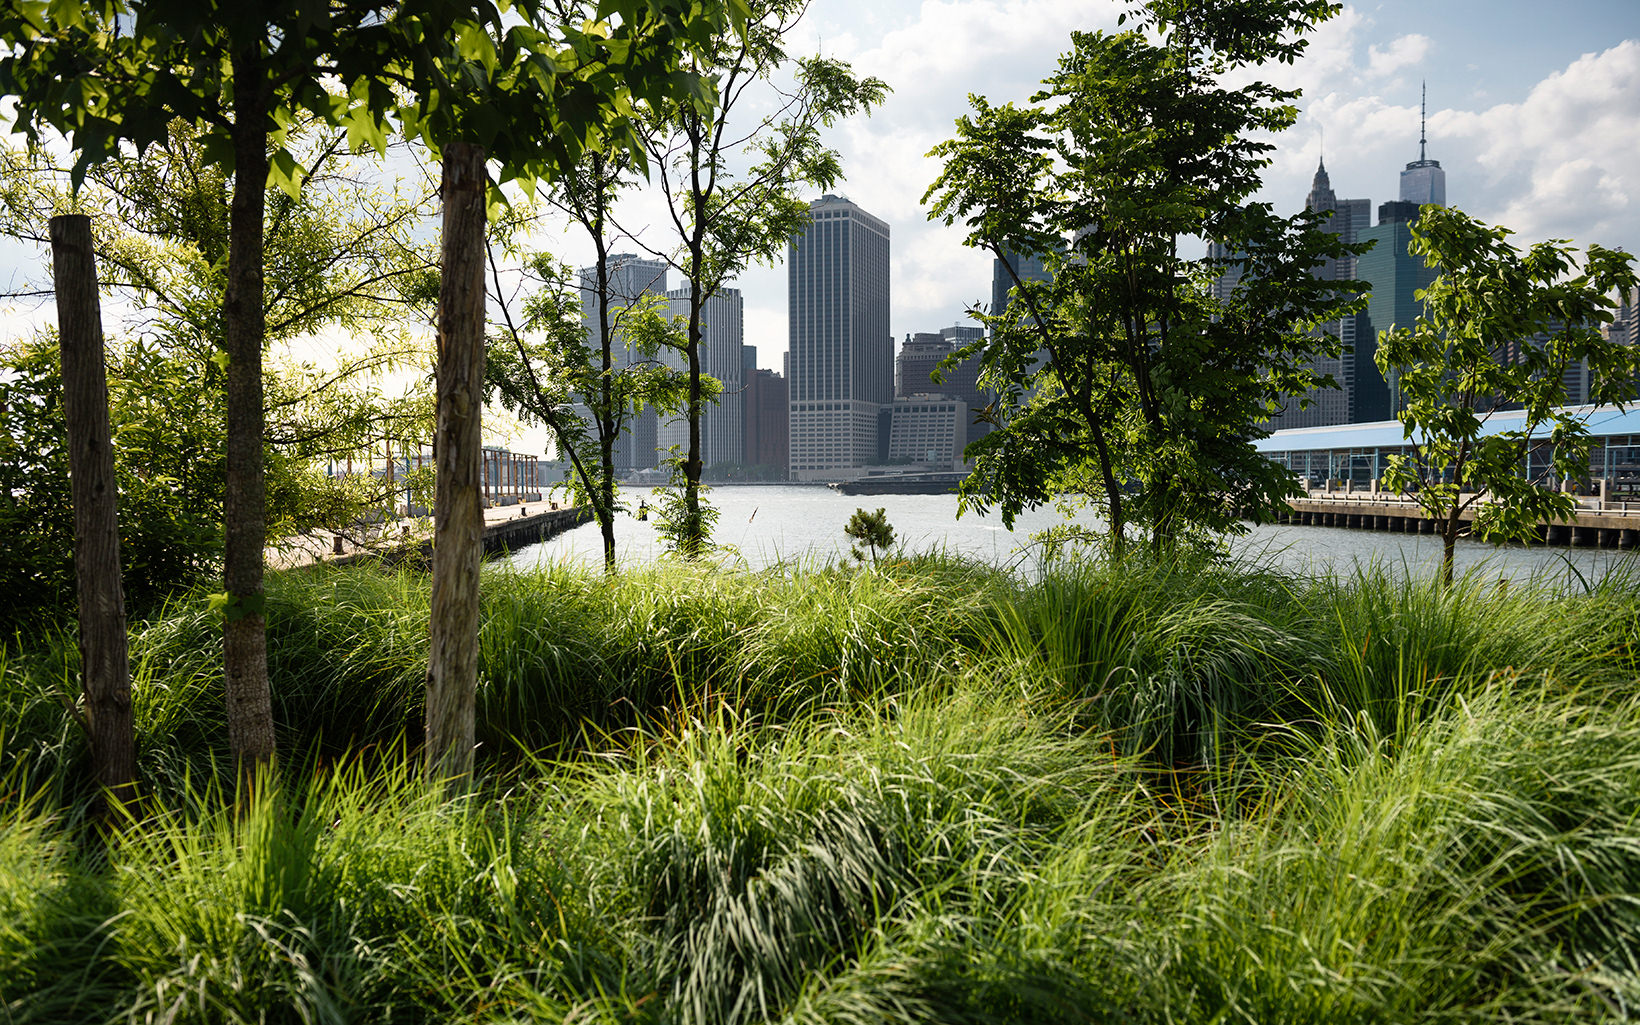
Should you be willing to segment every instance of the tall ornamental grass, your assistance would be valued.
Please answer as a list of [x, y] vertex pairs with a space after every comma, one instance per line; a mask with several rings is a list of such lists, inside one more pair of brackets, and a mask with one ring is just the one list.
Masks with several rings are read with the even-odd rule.
[[1640, 1018], [1640, 701], [1632, 690], [1640, 589], [1621, 579], [1570, 590], [1464, 581], [1446, 590], [1381, 569], [1320, 581], [1238, 566], [1062, 565], [1034, 583], [937, 556], [854, 572], [784, 567], [756, 574], [667, 565], [610, 579], [569, 569], [485, 574], [478, 788], [453, 802], [422, 784], [415, 767], [425, 655], [426, 582], [408, 573], [320, 569], [273, 578], [269, 595], [270, 662], [285, 751], [277, 774], [242, 792], [227, 773], [215, 625], [200, 603], [182, 603], [132, 631], [144, 803], [107, 833], [87, 821], [83, 744], [67, 713], [78, 668], [70, 635], [10, 646], [0, 660], [0, 1021], [37, 1022], [1284, 1022], [1581, 1022]]

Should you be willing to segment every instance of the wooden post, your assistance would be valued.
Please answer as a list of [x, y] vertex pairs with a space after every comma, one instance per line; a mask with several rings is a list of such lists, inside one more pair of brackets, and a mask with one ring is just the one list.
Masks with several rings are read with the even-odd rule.
[[51, 218], [50, 231], [59, 326], [74, 526], [79, 635], [87, 726], [94, 774], [114, 807], [135, 797], [135, 748], [117, 511], [117, 489], [111, 441], [105, 359], [91, 227], [86, 215], [64, 215]]
[[426, 689], [425, 773], [429, 779], [455, 780], [471, 778], [474, 751], [482, 516], [479, 497], [481, 449], [481, 388], [484, 364], [485, 153], [481, 146], [454, 142], [444, 149], [442, 175], [442, 274], [438, 316], [436, 464], [436, 490], [430, 626], [430, 660]]

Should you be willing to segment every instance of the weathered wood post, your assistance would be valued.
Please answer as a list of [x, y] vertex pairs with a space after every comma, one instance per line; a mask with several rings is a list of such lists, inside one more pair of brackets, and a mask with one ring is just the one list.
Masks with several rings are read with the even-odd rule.
[[444, 149], [442, 176], [442, 274], [438, 317], [435, 454], [436, 474], [430, 629], [430, 660], [426, 688], [425, 773], [429, 779], [470, 779], [474, 753], [482, 515], [479, 496], [481, 449], [481, 388], [484, 365], [485, 152], [481, 146], [454, 142]]
[[135, 748], [117, 511], [117, 488], [112, 451], [105, 358], [91, 226], [86, 215], [64, 215], [51, 218], [50, 229], [59, 329], [74, 522], [79, 635], [85, 705], [93, 771], [113, 807], [135, 797]]

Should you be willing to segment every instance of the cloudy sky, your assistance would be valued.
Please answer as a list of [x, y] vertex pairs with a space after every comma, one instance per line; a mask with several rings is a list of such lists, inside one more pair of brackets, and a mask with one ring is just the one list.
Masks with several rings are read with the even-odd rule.
[[[1301, 207], [1325, 139], [1325, 156], [1333, 187], [1341, 198], [1396, 199], [1399, 169], [1418, 156], [1419, 82], [1428, 79], [1429, 155], [1447, 170], [1448, 202], [1482, 219], [1514, 228], [1521, 243], [1552, 237], [1640, 251], [1640, 0], [1566, 0], [1554, 6], [1515, 0], [1362, 0], [1315, 33], [1305, 60], [1265, 71], [1269, 80], [1303, 89], [1300, 121], [1282, 137], [1261, 197], [1283, 212]], [[895, 91], [874, 115], [840, 125], [829, 134], [849, 178], [839, 191], [892, 225], [892, 326], [896, 336], [958, 323], [969, 305], [989, 298], [990, 260], [960, 245], [961, 232], [928, 222], [920, 198], [939, 168], [924, 154], [949, 135], [971, 92], [998, 102], [1025, 100], [1066, 48], [1071, 30], [1113, 29], [1123, 4], [1106, 0], [812, 0], [795, 52], [826, 52], [886, 81]], [[760, 365], [778, 369], [787, 334], [785, 271], [757, 269], [742, 278], [748, 344], [758, 345]], [[580, 263], [573, 238], [560, 243], [565, 257]]]
[[[1303, 89], [1300, 120], [1279, 142], [1261, 197], [1285, 213], [1301, 207], [1323, 146], [1333, 188], [1341, 198], [1396, 199], [1399, 169], [1418, 156], [1419, 83], [1427, 79], [1429, 152], [1447, 171], [1448, 201], [1477, 217], [1515, 229], [1518, 243], [1563, 237], [1640, 252], [1640, 0], [1564, 0], [1553, 6], [1523, 0], [1360, 0], [1315, 33], [1302, 62], [1263, 70], [1271, 81]], [[847, 59], [859, 73], [882, 77], [894, 91], [875, 114], [837, 125], [827, 139], [841, 154], [847, 180], [838, 190], [892, 225], [892, 329], [896, 337], [962, 322], [968, 307], [990, 297], [990, 258], [960, 245], [963, 231], [928, 222], [920, 197], [940, 169], [925, 153], [952, 134], [954, 119], [967, 111], [970, 92], [995, 102], [1026, 101], [1066, 48], [1072, 30], [1115, 29], [1122, 0], [813, 0], [790, 50]], [[787, 335], [785, 271], [778, 267], [752, 269], [739, 283], [746, 299], [746, 342], [757, 347], [760, 366], [779, 369]], [[39, 277], [37, 254], [9, 240], [0, 244], [0, 279], [14, 287]], [[666, 246], [661, 213], [652, 197], [634, 202], [623, 219], [651, 245]], [[537, 243], [576, 267], [591, 263], [591, 248], [574, 234], [548, 228]], [[39, 303], [3, 310], [11, 326], [51, 316]]]

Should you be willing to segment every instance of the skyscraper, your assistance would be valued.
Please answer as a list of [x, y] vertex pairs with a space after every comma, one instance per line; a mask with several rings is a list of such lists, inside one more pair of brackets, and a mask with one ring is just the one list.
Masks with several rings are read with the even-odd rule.
[[932, 375], [940, 362], [952, 352], [954, 346], [941, 334], [919, 332], [905, 337], [901, 344], [896, 360], [896, 397], [904, 397], [916, 394], [936, 394], [946, 390], [932, 382]]
[[789, 404], [787, 382], [781, 373], [754, 367], [746, 372], [745, 387], [742, 397], [744, 424], [744, 460], [745, 466], [763, 468], [779, 478], [785, 478], [789, 467]]
[[[613, 365], [618, 368], [632, 365], [640, 356], [621, 337], [619, 319], [622, 312], [647, 296], [663, 296], [667, 289], [667, 267], [663, 262], [628, 254], [614, 254], [607, 257], [611, 323], [616, 343], [612, 346]], [[630, 418], [617, 443], [614, 463], [617, 470], [643, 469], [655, 466], [658, 422], [653, 408], [647, 408]], [[580, 296], [589, 345], [595, 350], [601, 348], [602, 336], [598, 309], [597, 266], [580, 269]]]
[[[719, 379], [724, 389], [718, 401], [704, 404], [701, 419], [701, 456], [704, 466], [744, 462], [743, 402], [738, 399], [744, 385], [743, 334], [743, 296], [737, 288], [722, 287], [702, 306], [702, 334], [700, 354], [703, 374]], [[688, 452], [688, 421], [686, 411], [675, 414], [662, 417], [657, 433], [657, 448], [664, 453], [675, 447], [680, 455]], [[668, 317], [688, 318], [691, 291], [686, 287], [666, 292]], [[686, 372], [688, 363], [683, 353], [673, 349], [666, 357], [667, 364]]]
[[1407, 164], [1400, 176], [1400, 201], [1421, 204], [1446, 205], [1446, 190], [1445, 173], [1438, 161], [1427, 159], [1427, 88], [1425, 87], [1421, 107], [1420, 136], [1420, 155], [1418, 160]]
[[1023, 281], [1045, 281], [1049, 277], [1043, 258], [1038, 255], [1021, 254], [1007, 249], [1006, 260], [999, 258], [993, 259], [993, 275], [991, 315], [1000, 315], [1006, 310], [1014, 284], [1014, 277], [1009, 271], [1010, 266]]
[[[1278, 428], [1295, 428], [1347, 423], [1350, 419], [1351, 398], [1355, 375], [1351, 352], [1355, 344], [1358, 317], [1352, 315], [1326, 325], [1321, 329], [1338, 338], [1344, 350], [1341, 356], [1317, 358], [1310, 367], [1318, 373], [1332, 376], [1339, 388], [1313, 388], [1289, 401], [1276, 424]], [[1306, 209], [1330, 214], [1323, 227], [1347, 242], [1356, 242], [1360, 230], [1370, 226], [1370, 199], [1337, 199], [1323, 161], [1319, 161], [1306, 202]], [[1356, 258], [1348, 255], [1336, 259], [1328, 258], [1312, 272], [1322, 280], [1350, 280], [1356, 276]]]
[[1437, 272], [1425, 264], [1424, 258], [1410, 254], [1411, 224], [1416, 218], [1418, 208], [1409, 201], [1393, 201], [1379, 205], [1379, 224], [1363, 230], [1358, 238], [1375, 243], [1370, 250], [1357, 259], [1357, 278], [1371, 284], [1366, 310], [1361, 316], [1352, 360], [1351, 423], [1385, 421], [1395, 416], [1391, 382], [1386, 381], [1374, 362], [1379, 332], [1396, 328], [1410, 328], [1422, 310], [1422, 303], [1415, 298], [1415, 292], [1431, 284]]
[[790, 452], [792, 480], [834, 479], [855, 476], [851, 471], [877, 461], [879, 450], [879, 414], [893, 399], [893, 342], [889, 324], [889, 226], [847, 199], [828, 194], [811, 203], [810, 225], [790, 241], [788, 257]]

